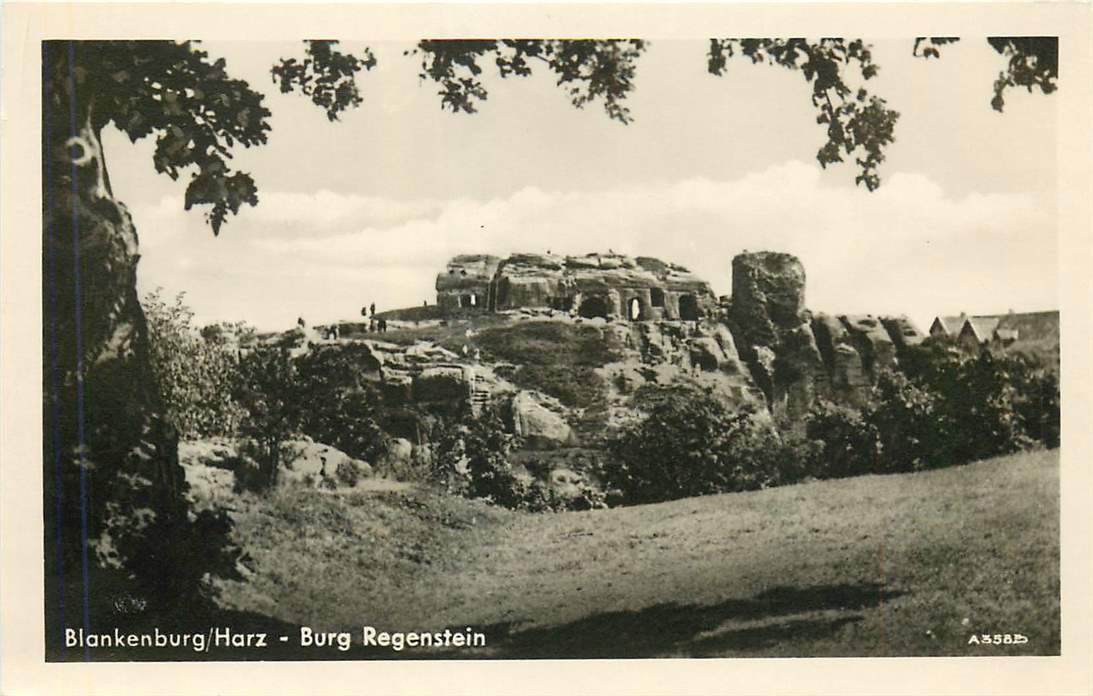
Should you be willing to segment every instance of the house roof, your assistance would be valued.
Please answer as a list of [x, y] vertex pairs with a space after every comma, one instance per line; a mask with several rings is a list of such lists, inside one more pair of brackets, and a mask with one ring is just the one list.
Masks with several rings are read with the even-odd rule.
[[998, 316], [999, 322], [997, 329], [1016, 330], [1020, 339], [1025, 340], [1041, 340], [1052, 339], [1057, 341], [1059, 336], [1059, 311], [1046, 311], [1042, 312], [1012, 313]]
[[961, 314], [957, 316], [936, 316], [934, 324], [940, 324], [947, 334], [952, 335], [956, 335], [962, 328], [966, 315]]
[[1004, 342], [1007, 353], [1023, 354], [1041, 359], [1049, 367], [1053, 364], [1058, 367], [1060, 340], [1059, 311], [1046, 311], [1042, 312], [1011, 313], [996, 315], [979, 315], [967, 318], [961, 332], [970, 331], [980, 343], [986, 342], [996, 337]]
[[992, 316], [974, 316], [966, 319], [962, 333], [970, 327], [976, 338], [981, 342], [986, 341], [991, 339], [993, 332], [999, 323], [999, 318]]
[[1018, 338], [1022, 340], [1051, 340], [1058, 341], [1059, 333], [1059, 311], [1046, 311], [1044, 312], [1010, 313], [995, 315], [978, 315], [967, 317], [967, 321], [981, 340], [989, 340], [996, 331], [1003, 338]]

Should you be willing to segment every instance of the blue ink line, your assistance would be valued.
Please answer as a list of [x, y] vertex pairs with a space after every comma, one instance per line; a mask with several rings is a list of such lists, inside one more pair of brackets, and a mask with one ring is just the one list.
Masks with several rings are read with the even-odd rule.
[[[85, 453], [84, 412], [84, 390], [82, 364], [82, 335], [80, 301], [80, 263], [78, 205], [78, 166], [74, 160], [72, 164], [73, 224], [74, 294], [75, 303], [74, 312], [76, 344], [76, 369], [78, 458], [80, 469], [81, 554], [83, 589], [83, 621], [85, 632], [90, 634], [88, 532], [87, 495], [87, 471], [84, 459]], [[76, 82], [74, 74], [75, 46], [74, 41], [68, 41], [68, 72], [71, 85], [70, 98], [70, 124], [72, 136], [77, 138], [78, 134], [76, 124]], [[89, 647], [85, 645], [85, 660], [90, 661]]]

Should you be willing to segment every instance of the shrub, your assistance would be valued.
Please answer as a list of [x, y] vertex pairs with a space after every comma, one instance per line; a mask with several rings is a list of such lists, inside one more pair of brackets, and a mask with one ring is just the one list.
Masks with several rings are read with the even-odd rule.
[[486, 410], [478, 419], [452, 423], [443, 428], [434, 446], [434, 477], [450, 491], [472, 498], [484, 498], [506, 507], [517, 507], [525, 491], [516, 477], [508, 460], [513, 438], [506, 433], [500, 415], [492, 410]]
[[470, 424], [463, 437], [463, 449], [466, 460], [467, 496], [474, 498], [484, 498], [505, 507], [518, 508], [527, 495], [527, 485], [516, 476], [508, 459], [513, 443], [513, 438], [505, 432], [503, 424], [498, 414], [488, 410]]
[[[961, 436], [958, 440], [961, 446], [958, 456], [965, 460], [978, 459], [1011, 452], [1028, 447], [1032, 442], [1025, 431], [1024, 424], [1017, 410], [1018, 402], [1023, 398], [1018, 389], [1027, 374], [1027, 366], [1019, 359], [993, 356], [989, 351], [983, 351], [978, 358], [962, 362], [955, 385], [958, 399], [951, 399], [958, 408], [950, 411], [950, 419], [958, 425]], [[969, 405], [967, 409], [960, 407]]]
[[1060, 405], [1060, 388], [1058, 376], [1054, 372], [1044, 369], [1035, 369], [1026, 375], [1020, 388], [1020, 396], [1015, 406], [1028, 436], [1040, 442], [1046, 447], [1053, 448], [1060, 446], [1060, 420], [1061, 414]]
[[389, 438], [376, 421], [375, 405], [380, 399], [375, 390], [358, 378], [358, 369], [352, 355], [342, 349], [309, 352], [295, 362], [293, 384], [289, 386], [298, 416], [298, 425], [301, 431], [315, 440], [332, 446], [355, 458], [374, 463], [387, 451]]
[[1028, 433], [1029, 421], [1036, 421], [1035, 407], [1029, 407], [1024, 418], [1021, 412], [1022, 404], [1028, 405], [1038, 399], [1028, 392], [1038, 369], [1030, 359], [1013, 356], [997, 356], [986, 350], [975, 357], [965, 357], [950, 352], [934, 352], [933, 358], [916, 374], [913, 382], [938, 396], [939, 414], [937, 420], [941, 436], [942, 457], [953, 463], [965, 462], [1011, 452], [1028, 446], [1033, 442]]
[[247, 415], [240, 424], [239, 433], [244, 439], [240, 452], [251, 457], [257, 466], [250, 487], [259, 490], [275, 487], [285, 442], [298, 432], [299, 410], [292, 390], [295, 373], [293, 364], [287, 352], [279, 349], [267, 349], [250, 352], [239, 363], [241, 381], [236, 391], [236, 397], [246, 410]]
[[875, 426], [864, 418], [858, 409], [835, 405], [825, 401], [819, 401], [808, 414], [805, 426], [806, 439], [817, 444], [817, 452], [811, 460], [812, 464], [810, 473], [817, 478], [838, 478], [879, 471], [880, 440]]
[[1023, 449], [1038, 441], [1050, 447], [1059, 446], [1059, 394], [1057, 377], [1034, 359], [1022, 356], [994, 355], [986, 350], [976, 357], [963, 356], [944, 341], [934, 341], [903, 352], [900, 359], [906, 373], [881, 373], [867, 406], [860, 411], [823, 404], [813, 409], [806, 426], [807, 437], [822, 443], [822, 461], [815, 467], [821, 475], [832, 476], [919, 470], [969, 462]]
[[285, 349], [277, 348], [262, 348], [249, 353], [239, 361], [239, 379], [234, 398], [243, 406], [246, 416], [240, 422], [238, 433], [244, 440], [241, 450], [255, 462], [257, 471], [245, 475], [247, 489], [266, 489], [276, 484], [278, 468], [284, 457], [283, 444], [294, 436], [303, 435], [332, 446], [357, 459], [376, 462], [387, 449], [389, 438], [376, 422], [374, 404], [378, 398], [374, 391], [357, 379], [352, 357], [340, 351], [313, 352], [294, 360]]
[[529, 475], [516, 474], [510, 456], [516, 444], [516, 438], [506, 433], [499, 412], [489, 408], [477, 419], [460, 422], [448, 422], [439, 428], [431, 449], [431, 477], [448, 491], [470, 498], [482, 499], [507, 508], [532, 512], [568, 510], [581, 510], [606, 507], [603, 493], [587, 483], [579, 485], [579, 495], [572, 497], [561, 495], [548, 484]]
[[172, 303], [165, 302], [159, 288], [145, 296], [142, 303], [148, 325], [151, 364], [164, 404], [167, 418], [183, 438], [196, 438], [233, 435], [245, 412], [232, 396], [237, 382], [237, 353], [220, 340], [207, 340], [193, 325], [193, 313], [184, 303], [184, 293], [178, 294]]
[[804, 474], [798, 446], [783, 443], [771, 426], [748, 412], [732, 412], [709, 392], [681, 388], [663, 392], [654, 398], [647, 416], [639, 423], [622, 430], [608, 445], [612, 456], [604, 465], [603, 472], [606, 487], [620, 490], [628, 503], [650, 503], [697, 495], [760, 488], [798, 480]]
[[357, 463], [351, 460], [340, 461], [335, 470], [335, 478], [338, 484], [343, 486], [350, 487], [356, 486], [363, 474]]
[[579, 493], [575, 496], [569, 496], [561, 494], [548, 484], [538, 479], [526, 486], [518, 508], [531, 512], [547, 512], [576, 511], [607, 508], [605, 495], [602, 491], [586, 483], [579, 484]]
[[865, 411], [865, 421], [876, 434], [879, 445], [878, 466], [870, 467], [877, 472], [901, 472], [921, 470], [953, 463], [946, 458], [947, 441], [951, 431], [945, 420], [939, 398], [935, 393], [914, 384], [901, 373], [882, 372], [873, 391], [873, 404]]

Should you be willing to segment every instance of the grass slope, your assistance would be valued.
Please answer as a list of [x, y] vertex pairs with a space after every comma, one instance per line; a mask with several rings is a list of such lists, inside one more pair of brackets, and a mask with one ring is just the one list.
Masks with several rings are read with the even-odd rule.
[[[540, 515], [519, 514], [418, 489], [337, 495], [311, 491], [280, 493], [269, 499], [246, 498], [238, 509], [236, 534], [253, 558], [254, 575], [247, 582], [226, 584], [223, 599], [231, 607], [322, 630], [352, 630], [357, 644], [362, 623], [393, 631], [428, 631], [472, 625], [488, 635], [488, 648], [446, 657], [837, 656], [1058, 654], [1059, 646], [1058, 452], [1050, 451], [1015, 455], [953, 468], [914, 474], [860, 477], [611, 510]], [[1018, 632], [1030, 638], [1025, 646], [968, 645], [969, 635]], [[439, 657], [443, 654], [356, 648], [344, 657]]]

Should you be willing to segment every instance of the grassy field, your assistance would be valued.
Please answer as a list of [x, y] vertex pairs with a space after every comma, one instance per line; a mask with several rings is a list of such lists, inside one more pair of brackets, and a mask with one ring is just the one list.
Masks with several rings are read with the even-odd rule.
[[[487, 648], [453, 654], [356, 648], [348, 654], [313, 653], [324, 658], [460, 657], [853, 656], [1054, 654], [1059, 652], [1058, 452], [1027, 453], [926, 473], [851, 478], [602, 511], [532, 515], [511, 512], [417, 488], [333, 494], [316, 491], [283, 492], [266, 499], [244, 498], [235, 511], [237, 537], [251, 555], [252, 577], [224, 585], [222, 601], [231, 608], [321, 630], [350, 630], [357, 641], [364, 623], [389, 631], [430, 631], [471, 626], [487, 635]], [[968, 645], [971, 634], [1020, 633], [1029, 638], [1026, 645]]]

